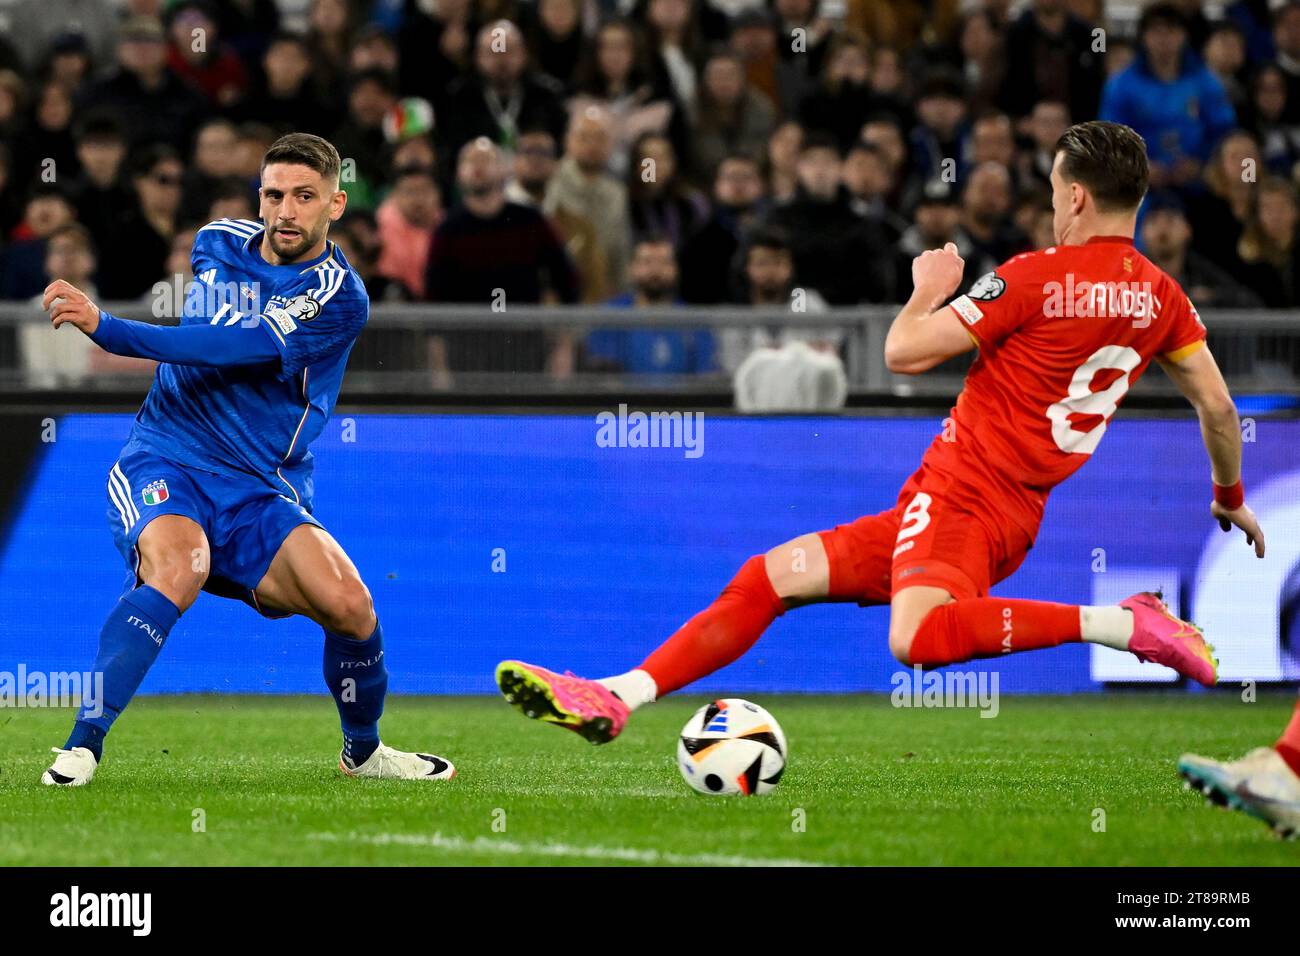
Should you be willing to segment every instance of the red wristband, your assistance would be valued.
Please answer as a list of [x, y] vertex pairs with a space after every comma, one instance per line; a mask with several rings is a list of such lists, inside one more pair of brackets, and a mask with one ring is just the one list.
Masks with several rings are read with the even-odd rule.
[[1220, 506], [1230, 511], [1238, 510], [1244, 503], [1244, 490], [1242, 481], [1238, 480], [1234, 485], [1226, 486], [1213, 483], [1214, 499]]

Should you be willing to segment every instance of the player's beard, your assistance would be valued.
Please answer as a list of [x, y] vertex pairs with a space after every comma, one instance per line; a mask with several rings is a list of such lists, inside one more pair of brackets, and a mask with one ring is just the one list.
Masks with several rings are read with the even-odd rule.
[[318, 242], [323, 234], [323, 227], [309, 231], [299, 227], [299, 237], [295, 240], [287, 240], [282, 237], [279, 231], [279, 227], [273, 227], [270, 236], [270, 243], [272, 251], [282, 260], [286, 262], [292, 262], [298, 259]]

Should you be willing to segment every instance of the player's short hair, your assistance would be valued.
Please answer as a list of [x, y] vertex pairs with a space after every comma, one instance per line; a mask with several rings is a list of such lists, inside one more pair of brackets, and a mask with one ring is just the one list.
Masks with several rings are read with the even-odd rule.
[[1145, 142], [1141, 136], [1129, 126], [1106, 121], [1094, 120], [1073, 125], [1062, 134], [1055, 147], [1055, 152], [1062, 155], [1060, 173], [1067, 181], [1080, 183], [1088, 189], [1099, 209], [1110, 212], [1133, 210], [1140, 204], [1147, 191], [1149, 179], [1149, 164]]
[[296, 132], [284, 135], [274, 141], [263, 156], [261, 170], [274, 163], [304, 165], [320, 174], [325, 181], [337, 183], [341, 168], [341, 158], [336, 148], [327, 140], [312, 134]]

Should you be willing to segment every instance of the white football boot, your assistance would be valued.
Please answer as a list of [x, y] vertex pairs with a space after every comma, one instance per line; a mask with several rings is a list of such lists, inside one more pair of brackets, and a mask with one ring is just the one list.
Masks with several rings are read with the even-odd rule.
[[1269, 824], [1279, 836], [1286, 838], [1300, 834], [1300, 777], [1295, 774], [1277, 751], [1270, 747], [1261, 747], [1253, 750], [1237, 761], [1223, 763], [1191, 754], [1183, 755], [1178, 762], [1179, 771], [1189, 787], [1196, 787], [1213, 803], [1249, 814]]
[[57, 755], [52, 765], [42, 774], [41, 781], [44, 785], [63, 786], [83, 786], [91, 781], [97, 768], [97, 761], [92, 752], [84, 747], [77, 747], [67, 750], [55, 747], [50, 750]]
[[339, 765], [342, 772], [351, 777], [386, 779], [421, 780], [448, 780], [455, 776], [457, 770], [448, 760], [431, 754], [402, 752], [381, 743], [368, 759], [358, 766], [352, 766], [340, 752]]

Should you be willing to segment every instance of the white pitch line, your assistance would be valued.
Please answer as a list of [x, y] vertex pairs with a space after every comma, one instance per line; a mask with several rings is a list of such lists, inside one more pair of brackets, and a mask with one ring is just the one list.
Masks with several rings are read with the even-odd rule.
[[406, 834], [398, 833], [360, 834], [312, 833], [307, 838], [321, 841], [364, 843], [377, 846], [398, 845], [493, 855], [529, 855], [576, 858], [673, 866], [762, 867], [819, 867], [826, 864], [805, 860], [760, 858], [713, 854], [682, 854], [648, 849], [555, 843], [527, 843], [484, 837], [468, 840], [435, 832], [431, 834]]

